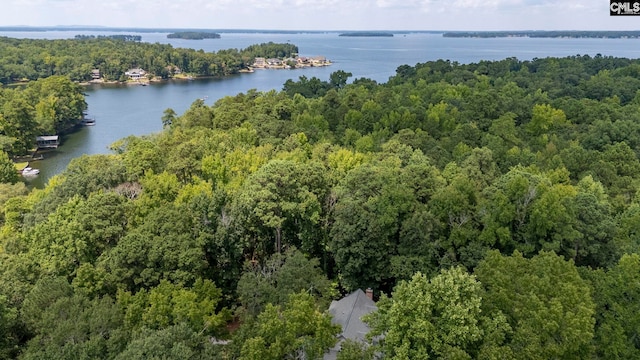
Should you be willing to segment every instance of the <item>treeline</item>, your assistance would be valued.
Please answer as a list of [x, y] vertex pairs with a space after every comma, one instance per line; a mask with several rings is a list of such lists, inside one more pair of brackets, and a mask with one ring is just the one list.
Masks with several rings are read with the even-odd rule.
[[167, 38], [174, 38], [194, 40], [211, 39], [217, 39], [221, 37], [220, 34], [211, 32], [177, 32], [173, 33], [167, 34]]
[[292, 51], [297, 53], [296, 45], [267, 43], [256, 45], [244, 50], [232, 49], [209, 52], [197, 51], [193, 49], [175, 48], [168, 44], [132, 42], [114, 38], [93, 38], [51, 40], [29, 39], [14, 39], [0, 36], [0, 83], [6, 84], [19, 81], [34, 80], [55, 75], [64, 75], [75, 81], [88, 81], [92, 79], [92, 69], [99, 69], [101, 76], [108, 81], [123, 81], [127, 79], [125, 72], [132, 68], [142, 68], [149, 73], [162, 78], [167, 78], [173, 75], [172, 71], [177, 67], [184, 73], [188, 73], [194, 76], [225, 76], [237, 73], [251, 64], [256, 57], [265, 57], [276, 49], [278, 53], [291, 57]]
[[0, 185], [0, 356], [7, 358], [210, 358], [245, 359], [320, 358], [339, 332], [324, 312], [330, 300], [355, 289], [371, 287], [379, 295], [378, 311], [368, 318], [375, 341], [368, 345], [346, 342], [339, 359], [370, 359], [375, 352], [389, 358], [532, 359], [567, 358], [592, 359], [639, 358], [640, 236], [640, 159], [640, 61], [595, 55], [520, 61], [514, 58], [463, 65], [442, 60], [400, 67], [385, 85], [363, 77], [349, 82], [350, 74], [339, 70], [326, 81], [315, 78], [287, 82], [284, 91], [250, 92], [220, 99], [212, 107], [197, 99], [183, 115], [167, 108], [161, 120], [166, 130], [150, 136], [125, 138], [112, 145], [113, 154], [79, 157], [44, 189], [27, 192], [21, 183]]
[[394, 37], [393, 33], [387, 32], [377, 32], [357, 31], [359, 32], [354, 32], [340, 33], [339, 36], [348, 37]]
[[81, 87], [64, 76], [54, 76], [32, 82], [22, 87], [0, 88], [0, 150], [12, 155], [26, 155], [29, 149], [35, 149], [36, 135], [53, 135], [62, 133], [77, 125], [83, 119], [83, 113], [87, 108], [83, 91]]
[[623, 30], [619, 31], [588, 31], [583, 30], [551, 31], [535, 30], [537, 31], [488, 31], [466, 32], [447, 32], [443, 33], [443, 37], [462, 37], [485, 38], [508, 37], [520, 37], [543, 38], [636, 38], [640, 37], [640, 31], [631, 30], [627, 31]]

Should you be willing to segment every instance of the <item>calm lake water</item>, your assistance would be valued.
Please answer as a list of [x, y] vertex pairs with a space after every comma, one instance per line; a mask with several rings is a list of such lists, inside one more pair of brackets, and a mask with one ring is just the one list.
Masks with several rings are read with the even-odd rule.
[[[298, 46], [301, 57], [321, 55], [332, 61], [333, 65], [328, 67], [291, 70], [261, 70], [228, 78], [187, 81], [171, 81], [144, 86], [91, 85], [86, 90], [89, 116], [96, 119], [96, 125], [84, 128], [64, 138], [64, 145], [54, 152], [47, 153], [45, 159], [32, 164], [41, 170], [40, 175], [30, 183], [34, 186], [42, 187], [50, 177], [61, 172], [73, 158], [86, 154], [108, 153], [110, 144], [117, 140], [130, 135], [144, 135], [162, 130], [161, 119], [164, 109], [171, 108], [181, 115], [197, 99], [202, 98], [210, 105], [220, 98], [256, 89], [260, 91], [279, 90], [288, 79], [297, 79], [301, 76], [314, 77], [327, 81], [331, 72], [342, 70], [353, 73], [351, 80], [364, 77], [383, 83], [393, 76], [397, 67], [404, 64], [413, 65], [431, 60], [444, 59], [465, 63], [514, 57], [523, 60], [553, 56], [567, 56], [581, 54], [614, 56], [634, 58], [640, 58], [640, 39], [562, 39], [540, 38], [443, 38], [441, 34], [419, 33], [397, 34], [393, 37], [339, 37], [337, 32], [286, 34], [260, 33], [222, 33], [220, 39], [194, 40], [166, 39], [167, 33], [130, 33], [141, 36], [144, 42], [168, 43], [175, 47], [186, 47], [211, 51], [233, 48], [242, 49], [250, 45], [272, 41], [280, 43], [290, 42]], [[48, 31], [44, 32], [0, 32], [0, 36], [19, 38], [39, 38], [50, 39], [73, 38], [76, 34], [95, 35], [117, 34], [113, 32]]]

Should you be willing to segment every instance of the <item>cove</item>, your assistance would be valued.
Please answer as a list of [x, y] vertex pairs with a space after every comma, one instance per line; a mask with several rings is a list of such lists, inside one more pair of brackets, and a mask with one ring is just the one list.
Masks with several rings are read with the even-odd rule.
[[[109, 145], [117, 140], [132, 135], [141, 136], [162, 130], [161, 119], [164, 109], [171, 108], [180, 116], [196, 99], [205, 99], [206, 105], [213, 105], [218, 99], [255, 89], [259, 91], [280, 90], [288, 79], [297, 80], [300, 76], [315, 77], [327, 81], [332, 72], [342, 70], [353, 74], [351, 79], [368, 78], [384, 84], [399, 66], [416, 64], [432, 60], [444, 59], [465, 63], [514, 57], [523, 60], [552, 56], [557, 57], [586, 54], [634, 58], [640, 57], [639, 39], [627, 39], [507, 38], [444, 38], [441, 34], [423, 33], [397, 34], [393, 37], [340, 37], [338, 32], [322, 33], [271, 34], [267, 33], [222, 33], [222, 38], [197, 41], [166, 38], [166, 33], [140, 33], [142, 41], [168, 43], [175, 47], [188, 47], [210, 51], [233, 48], [245, 48], [250, 45], [272, 41], [281, 43], [290, 42], [297, 45], [301, 56], [323, 55], [332, 62], [332, 66], [291, 70], [262, 70], [220, 79], [206, 79], [190, 81], [179, 80], [154, 83], [149, 86], [123, 85], [93, 85], [86, 88], [89, 117], [96, 118], [96, 126], [83, 128], [64, 138], [64, 144], [55, 151], [46, 154], [46, 159], [32, 164], [42, 172], [29, 185], [42, 188], [52, 176], [63, 171], [72, 159], [83, 155], [110, 153]], [[0, 32], [0, 36], [38, 38], [72, 38], [79, 32], [69, 31], [48, 32]], [[110, 32], [92, 32], [84, 34], [107, 35]]]

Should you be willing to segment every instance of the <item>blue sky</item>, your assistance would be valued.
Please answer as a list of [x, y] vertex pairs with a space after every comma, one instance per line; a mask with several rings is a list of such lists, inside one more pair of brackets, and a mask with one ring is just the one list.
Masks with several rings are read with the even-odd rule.
[[610, 17], [608, 13], [609, 3], [603, 0], [584, 0], [571, 2], [554, 0], [331, 0], [2, 0], [0, 11], [0, 26], [30, 25], [35, 26], [76, 25], [97, 25], [115, 27], [134, 27], [147, 28], [160, 27], [183, 28], [233, 29], [335, 30], [640, 30], [640, 16]]

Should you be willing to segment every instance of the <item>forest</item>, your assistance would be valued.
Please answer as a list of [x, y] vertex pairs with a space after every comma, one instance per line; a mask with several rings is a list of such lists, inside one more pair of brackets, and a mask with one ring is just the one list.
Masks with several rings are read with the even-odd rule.
[[[313, 77], [287, 81], [281, 91], [251, 91], [220, 99], [212, 107], [197, 99], [183, 115], [167, 108], [160, 120], [165, 130], [148, 136], [124, 138], [112, 144], [110, 154], [79, 157], [42, 189], [28, 189], [22, 182], [7, 178], [0, 186], [0, 359], [320, 359], [340, 332], [326, 311], [330, 302], [358, 289], [373, 288], [378, 310], [364, 318], [371, 328], [367, 343], [345, 342], [337, 359], [640, 359], [640, 60], [602, 56], [578, 55], [564, 58], [508, 59], [465, 64], [442, 60], [400, 66], [386, 84], [338, 70], [325, 80]], [[9, 157], [0, 152], [0, 172]]]
[[148, 73], [164, 79], [171, 77], [175, 68], [196, 77], [201, 76], [221, 77], [237, 73], [252, 64], [255, 57], [273, 57], [277, 53], [286, 54], [286, 58], [298, 53], [298, 47], [292, 44], [276, 44], [271, 42], [252, 46], [248, 49], [228, 49], [215, 52], [207, 52], [184, 48], [175, 48], [168, 44], [138, 42], [127, 35], [107, 37], [80, 36], [74, 39], [47, 40], [37, 39], [19, 39], [0, 37], [0, 84], [6, 84], [39, 79], [57, 75], [65, 76], [76, 82], [91, 81], [93, 69], [98, 69], [103, 79], [107, 81], [126, 81], [125, 72], [133, 68], [142, 68]]
[[[36, 136], [62, 134], [71, 130], [80, 123], [83, 118], [83, 114], [87, 107], [82, 87], [65, 76], [56, 75], [31, 82], [23, 86], [0, 88], [0, 151], [5, 152], [11, 157], [25, 155], [35, 148]], [[4, 176], [0, 174], [0, 180]], [[5, 174], [9, 176], [14, 174]]]

